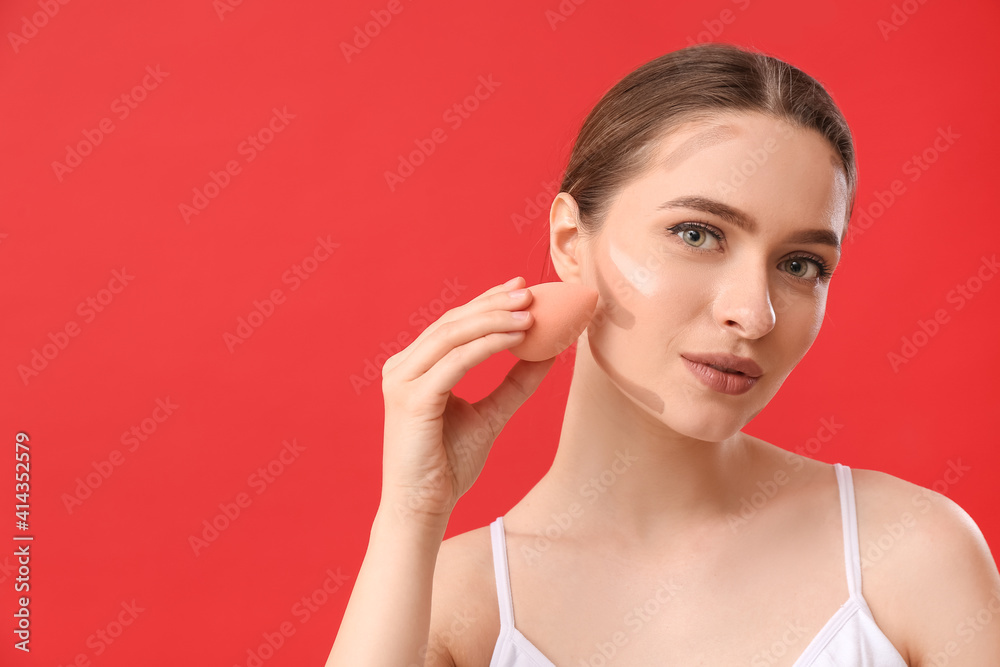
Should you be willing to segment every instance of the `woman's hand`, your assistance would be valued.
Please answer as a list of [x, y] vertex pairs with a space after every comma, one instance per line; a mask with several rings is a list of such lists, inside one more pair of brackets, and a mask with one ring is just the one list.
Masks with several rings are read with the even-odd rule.
[[524, 285], [520, 276], [490, 289], [463, 305], [451, 309], [426, 328], [410, 345], [387, 360], [382, 369], [385, 414], [382, 501], [387, 511], [436, 523], [445, 522], [459, 499], [471, 487], [483, 469], [487, 455], [506, 422], [540, 384], [556, 357], [538, 362], [517, 361], [501, 384], [490, 395], [473, 405], [453, 394], [452, 389], [472, 367], [498, 352], [521, 342], [533, 322], [530, 312], [525, 319], [516, 319], [512, 313], [526, 309], [533, 299], [529, 291], [513, 298], [508, 294]]

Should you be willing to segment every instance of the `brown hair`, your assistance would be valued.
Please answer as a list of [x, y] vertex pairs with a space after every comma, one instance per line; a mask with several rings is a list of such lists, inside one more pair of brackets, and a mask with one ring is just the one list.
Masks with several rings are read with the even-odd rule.
[[813, 128], [829, 141], [839, 156], [845, 172], [849, 198], [846, 218], [849, 222], [856, 197], [858, 176], [852, 135], [843, 114], [821, 84], [803, 71], [775, 57], [729, 44], [705, 42], [668, 53], [638, 67], [609, 89], [585, 118], [571, 154], [560, 188], [572, 196], [578, 205], [582, 230], [589, 233], [599, 230], [614, 197], [621, 188], [647, 168], [659, 139], [685, 123], [709, 119], [721, 113], [734, 112], [760, 113], [805, 128]]

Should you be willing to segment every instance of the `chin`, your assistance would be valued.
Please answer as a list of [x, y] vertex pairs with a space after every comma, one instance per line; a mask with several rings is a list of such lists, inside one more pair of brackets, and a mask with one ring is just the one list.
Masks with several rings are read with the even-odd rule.
[[764, 401], [750, 397], [756, 392], [766, 391], [772, 387], [757, 385], [746, 394], [738, 396], [727, 396], [694, 385], [686, 369], [679, 370], [680, 375], [675, 375], [672, 369], [664, 369], [664, 373], [651, 385], [647, 367], [642, 369], [640, 360], [634, 359], [620, 360], [606, 357], [603, 350], [589, 338], [587, 347], [593, 359], [612, 384], [651, 419], [684, 436], [709, 442], [720, 442], [729, 438], [741, 430], [771, 397]]
[[729, 395], [708, 389], [692, 378], [686, 368], [680, 374], [666, 373], [653, 389], [664, 398], [663, 408], [657, 416], [658, 420], [673, 430], [688, 437], [711, 442], [720, 442], [728, 439], [743, 429], [772, 399], [777, 387], [770, 377], [763, 377], [747, 392], [737, 395]]
[[[647, 395], [643, 392], [636, 392], [634, 387], [629, 390], [616, 383], [623, 393], [651, 418], [670, 430], [687, 437], [708, 442], [721, 442], [738, 433], [763, 407], [758, 401], [747, 401], [745, 395], [739, 404], [725, 400], [716, 400], [708, 393], [676, 383], [671, 386], [657, 387]], [[656, 400], [650, 400], [649, 396], [656, 396]], [[720, 397], [724, 399], [731, 399], [737, 397]]]
[[[680, 434], [690, 438], [707, 442], [721, 442], [731, 437], [740, 431], [746, 423], [741, 410], [740, 414], [717, 407], [713, 409], [704, 409], [693, 411], [671, 410], [660, 416], [660, 420], [664, 425]], [[684, 414], [669, 414], [684, 412]]]

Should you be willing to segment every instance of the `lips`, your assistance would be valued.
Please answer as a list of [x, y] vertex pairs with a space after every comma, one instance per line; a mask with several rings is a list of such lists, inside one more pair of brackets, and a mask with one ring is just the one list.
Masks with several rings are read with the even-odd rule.
[[729, 395], [739, 395], [750, 391], [757, 383], [763, 372], [759, 365], [750, 359], [728, 354], [685, 354], [680, 356], [689, 370], [704, 386], [716, 392]]
[[751, 359], [728, 354], [690, 354], [684, 353], [682, 357], [696, 363], [704, 364], [722, 372], [739, 374], [754, 378], [760, 377], [763, 373], [761, 367]]

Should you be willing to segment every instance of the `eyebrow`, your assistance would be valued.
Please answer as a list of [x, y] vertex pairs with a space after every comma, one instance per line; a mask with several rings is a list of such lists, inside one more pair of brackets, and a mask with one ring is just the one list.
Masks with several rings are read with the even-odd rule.
[[[723, 219], [734, 226], [754, 235], [759, 227], [756, 220], [746, 212], [720, 201], [704, 196], [682, 196], [666, 202], [660, 205], [656, 210], [669, 210], [682, 208], [701, 211]], [[786, 240], [791, 243], [812, 244], [820, 244], [829, 246], [841, 252], [841, 243], [833, 231], [820, 229], [794, 231]]]

